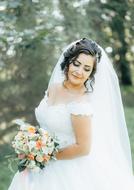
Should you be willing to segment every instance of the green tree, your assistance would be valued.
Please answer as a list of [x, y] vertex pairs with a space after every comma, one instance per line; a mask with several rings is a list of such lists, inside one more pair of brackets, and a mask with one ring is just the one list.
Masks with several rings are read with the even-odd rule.
[[110, 1], [112, 0], [107, 0], [106, 2], [101, 4], [102, 9], [104, 12], [105, 16], [107, 16], [108, 20], [107, 24], [108, 23], [112, 33], [113, 54], [117, 59], [116, 60], [120, 74], [120, 76], [122, 84], [127, 85], [132, 85], [132, 80], [130, 67], [130, 63], [127, 58], [127, 54], [129, 51], [131, 44], [132, 43], [129, 44], [127, 39], [128, 37], [126, 32], [131, 30], [131, 26], [126, 23], [128, 22], [127, 20], [129, 12], [129, 8], [128, 1], [126, 1], [126, 0], [122, 2], [121, 0], [117, 1], [116, 0]]
[[55, 45], [59, 43], [55, 39], [55, 35], [59, 36], [56, 30], [57, 25], [56, 18], [54, 18], [52, 14], [55, 8], [53, 3], [45, 1], [40, 1], [40, 3], [34, 3], [34, 1], [13, 0], [11, 1], [4, 1], [2, 5], [3, 9], [0, 13], [1, 15], [0, 19], [1, 29], [2, 33], [0, 37], [0, 87], [1, 93], [0, 98], [1, 112], [0, 110], [1, 124], [3, 124], [6, 122], [7, 127], [11, 127], [11, 120], [17, 117], [24, 117], [31, 122], [35, 120], [34, 113], [34, 109], [37, 105], [42, 97], [43, 98], [45, 89], [49, 78], [52, 67], [56, 58], [57, 47]]

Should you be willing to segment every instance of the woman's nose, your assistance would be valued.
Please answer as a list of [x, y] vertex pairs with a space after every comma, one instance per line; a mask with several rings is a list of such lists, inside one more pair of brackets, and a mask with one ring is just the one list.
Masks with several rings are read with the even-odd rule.
[[82, 75], [83, 71], [83, 69], [82, 68], [78, 68], [76, 71], [76, 74], [81, 75]]

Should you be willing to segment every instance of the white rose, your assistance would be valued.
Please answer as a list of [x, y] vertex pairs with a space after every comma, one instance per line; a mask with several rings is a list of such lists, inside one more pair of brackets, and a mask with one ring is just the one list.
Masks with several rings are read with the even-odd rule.
[[26, 152], [27, 152], [29, 148], [28, 147], [25, 143], [23, 146], [23, 151]]
[[47, 147], [42, 147], [42, 149], [43, 153], [47, 155], [49, 152], [49, 148]]
[[42, 162], [44, 160], [43, 157], [44, 156], [40, 156], [38, 155], [37, 154], [36, 159], [38, 162]]
[[35, 141], [30, 141], [28, 144], [29, 150], [32, 151], [30, 150], [36, 146], [36, 145]]
[[39, 136], [39, 134], [33, 133], [29, 133], [28, 136], [30, 139], [34, 139], [33, 140], [38, 138]]
[[42, 135], [44, 133], [44, 129], [43, 128], [39, 128], [39, 131]]
[[42, 137], [42, 141], [44, 145], [45, 143], [46, 145], [47, 139], [46, 137]]
[[45, 147], [43, 148], [42, 149], [43, 153], [47, 155], [49, 154], [47, 153], [51, 154], [53, 150], [53, 147]]
[[36, 165], [35, 161], [33, 160], [31, 160], [27, 167], [31, 169], [33, 169]]

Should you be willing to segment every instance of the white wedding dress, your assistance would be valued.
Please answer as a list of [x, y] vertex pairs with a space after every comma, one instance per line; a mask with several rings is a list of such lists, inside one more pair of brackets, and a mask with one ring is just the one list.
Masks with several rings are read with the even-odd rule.
[[[75, 138], [71, 122], [70, 114], [72, 113], [75, 114], [90, 115], [92, 119], [92, 147], [90, 152], [88, 156], [83, 156], [68, 160], [55, 160], [51, 161], [40, 173], [28, 171], [18, 172], [15, 175], [9, 188], [9, 190], [134, 190], [134, 180], [133, 176], [129, 170], [129, 168], [122, 168], [122, 165], [112, 158], [111, 152], [108, 148], [106, 139], [100, 138], [101, 134], [101, 127], [96, 129], [93, 122], [94, 114], [93, 108], [91, 107], [90, 103], [86, 102], [80, 102], [74, 101], [67, 104], [48, 105], [47, 96], [45, 96], [42, 100], [39, 105], [35, 110], [35, 114], [40, 126], [44, 128], [57, 135], [60, 140], [60, 147], [62, 148], [67, 146], [75, 142]], [[98, 145], [104, 142], [105, 152], [101, 151], [101, 146]], [[122, 163], [127, 161], [122, 156]]]

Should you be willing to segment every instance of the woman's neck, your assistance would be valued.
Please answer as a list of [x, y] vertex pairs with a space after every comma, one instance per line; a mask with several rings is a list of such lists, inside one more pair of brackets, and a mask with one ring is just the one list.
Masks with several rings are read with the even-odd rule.
[[86, 90], [84, 85], [83, 84], [81, 85], [82, 84], [78, 85], [73, 85], [70, 81], [66, 80], [64, 81], [63, 82], [63, 87], [71, 93], [74, 94], [84, 94]]

